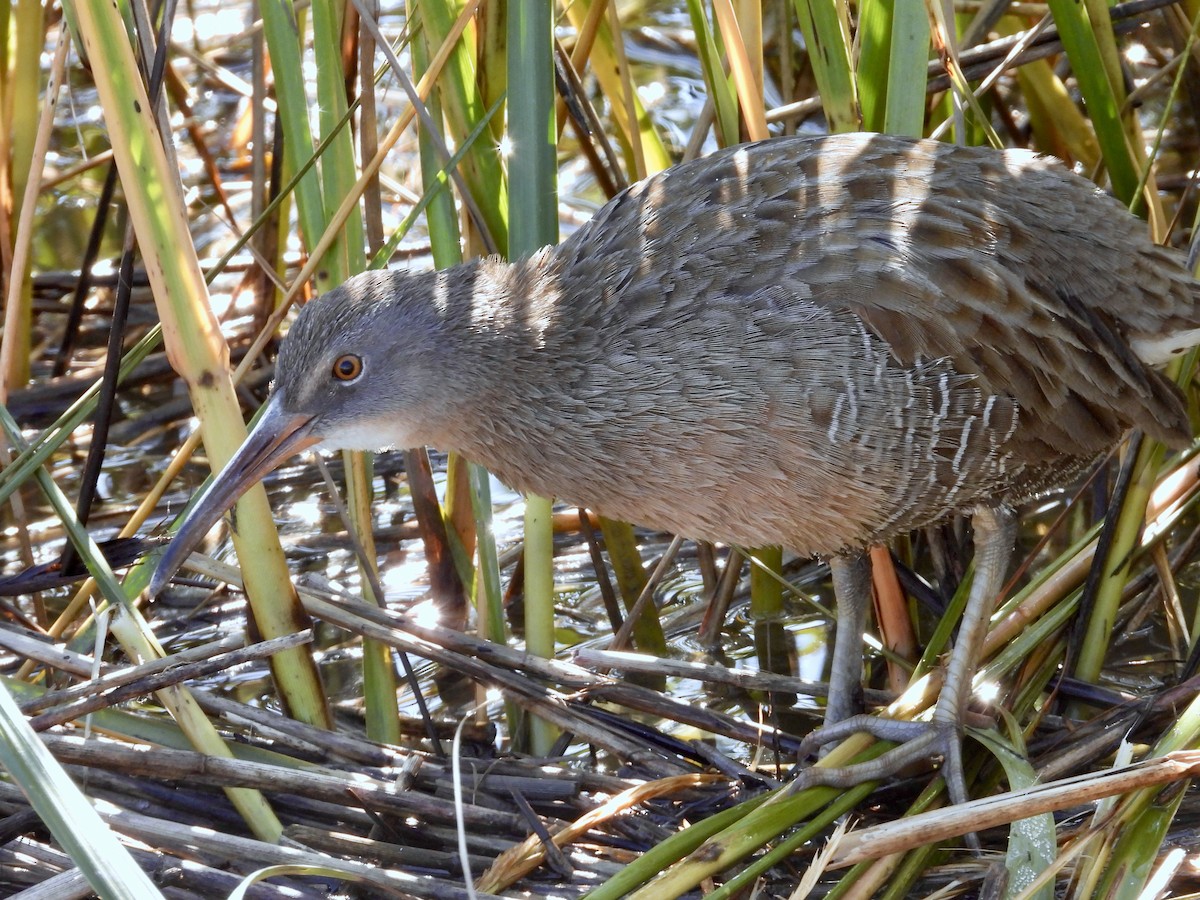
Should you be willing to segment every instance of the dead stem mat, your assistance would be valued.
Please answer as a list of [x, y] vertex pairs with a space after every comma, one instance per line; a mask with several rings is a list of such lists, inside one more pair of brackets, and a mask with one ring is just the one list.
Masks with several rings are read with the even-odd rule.
[[[791, 782], [801, 737], [819, 720], [818, 704], [795, 698], [821, 690], [795, 678], [729, 662], [734, 631], [725, 635], [726, 656], [703, 653], [694, 638], [703, 609], [695, 603], [666, 624], [669, 634], [686, 635], [672, 654], [701, 662], [613, 653], [603, 639], [579, 645], [569, 660], [545, 660], [365, 603], [312, 574], [300, 578], [300, 595], [314, 628], [270, 643], [246, 640], [244, 596], [211, 584], [238, 584], [237, 569], [212, 562], [202, 587], [177, 587], [145, 611], [171, 656], [157, 663], [133, 667], [119, 659], [97, 665], [83, 643], [54, 644], [4, 596], [78, 580], [49, 566], [0, 591], [0, 670], [34, 728], [146, 869], [171, 897], [227, 897], [249, 872], [288, 866], [247, 889], [250, 897], [388, 896], [434, 898], [478, 896], [573, 897], [599, 885], [694, 825]], [[398, 665], [419, 670], [401, 692], [405, 732], [389, 744], [367, 740], [358, 683], [337, 692], [335, 733], [306, 726], [274, 708], [266, 661], [273, 652], [313, 641], [327, 683], [343, 670], [359, 672], [362, 638], [389, 646]], [[1029, 755], [1043, 780], [1106, 770], [1123, 734], [1151, 745], [1195, 692], [1185, 684], [1124, 699], [1109, 694], [1089, 701], [1111, 708], [1075, 731], [1049, 718], [1030, 742]], [[90, 896], [90, 888], [14, 785], [0, 780], [0, 896]], [[796, 889], [830, 849], [831, 824], [789, 849], [757, 882], [758, 897], [819, 896], [844, 875], [847, 855], [816, 884]], [[123, 465], [142, 468], [147, 437], [186, 414], [186, 401], [170, 402], [147, 386], [169, 377], [163, 354], [154, 354], [132, 378], [151, 398], [136, 415], [116, 421], [118, 441], [143, 442]], [[151, 694], [184, 683], [224, 735], [234, 755], [222, 760], [194, 753]], [[952, 882], [976, 891], [1009, 841], [1006, 826], [987, 831], [977, 818], [985, 856], [957, 852], [914, 878], [913, 895], [925, 896]], [[934, 777], [921, 770], [855, 800], [850, 842], [868, 826], [897, 820]], [[32, 423], [49, 421], [96, 376], [81, 369], [15, 394], [9, 405]], [[252, 837], [224, 791], [240, 787], [261, 790], [285, 828], [278, 842]], [[499, 751], [532, 715], [551, 722], [563, 737], [545, 759]], [[1058, 811], [1059, 838], [1088, 822], [1098, 787], [1038, 807]], [[292, 555], [319, 557], [309, 568], [322, 571], [336, 535], [316, 534], [292, 543]], [[1162, 846], [1196, 849], [1195, 817], [1185, 804]], [[417, 535], [404, 523], [375, 533], [382, 548]], [[151, 543], [106, 545], [106, 553], [134, 558], [154, 548]], [[272, 476], [272, 490], [296, 488], [298, 466]], [[794, 583], [827, 577], [810, 563], [786, 573]], [[1177, 768], [1146, 778], [1179, 779], [1191, 773], [1191, 760], [1174, 760]], [[98, 533], [125, 515], [112, 504], [92, 525]], [[375, 473], [387, 480], [397, 473], [399, 456], [381, 457]], [[961, 828], [938, 839], [961, 851]], [[890, 695], [868, 690], [868, 705], [888, 703]], [[588, 557], [576, 528], [570, 553]], [[413, 713], [423, 692], [432, 712]], [[993, 820], [999, 825], [1021, 816], [1010, 811]], [[979, 762], [997, 767], [970, 742]], [[904, 846], [928, 844], [928, 831]], [[798, 833], [787, 829], [768, 849]], [[191, 488], [205, 469], [197, 462]]]

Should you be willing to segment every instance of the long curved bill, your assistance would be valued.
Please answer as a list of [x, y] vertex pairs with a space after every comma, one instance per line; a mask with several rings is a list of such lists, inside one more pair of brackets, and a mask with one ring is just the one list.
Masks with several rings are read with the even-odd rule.
[[186, 516], [158, 564], [148, 586], [149, 595], [153, 598], [164, 588], [202, 538], [242, 494], [284, 461], [300, 451], [319, 442], [320, 438], [312, 434], [312, 417], [287, 412], [283, 408], [280, 394], [276, 392], [271, 397], [257, 423], [239, 449]]

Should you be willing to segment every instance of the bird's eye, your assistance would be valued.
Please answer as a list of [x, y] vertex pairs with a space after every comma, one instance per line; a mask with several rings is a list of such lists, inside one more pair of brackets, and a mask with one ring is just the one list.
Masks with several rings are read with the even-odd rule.
[[332, 374], [335, 379], [348, 383], [357, 380], [363, 370], [363, 362], [359, 356], [352, 354], [346, 354], [339, 357], [334, 363], [332, 369]]

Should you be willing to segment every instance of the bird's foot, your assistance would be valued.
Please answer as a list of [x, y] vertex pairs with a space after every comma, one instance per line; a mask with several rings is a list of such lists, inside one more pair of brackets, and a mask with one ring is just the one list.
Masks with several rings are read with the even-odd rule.
[[[817, 729], [805, 737], [799, 749], [801, 758], [814, 755], [818, 748], [861, 732], [898, 745], [871, 760], [842, 766], [828, 765], [809, 766], [799, 774], [794, 790], [817, 786], [830, 786], [844, 789], [893, 776], [913, 764], [930, 760], [938, 756], [942, 758], [941, 770], [951, 802], [957, 804], [968, 800], [962, 753], [963, 728], [957, 721], [935, 714], [933, 721], [925, 722], [906, 721], [871, 715], [858, 715]], [[970, 834], [966, 838], [974, 850], [979, 847], [976, 835]]]

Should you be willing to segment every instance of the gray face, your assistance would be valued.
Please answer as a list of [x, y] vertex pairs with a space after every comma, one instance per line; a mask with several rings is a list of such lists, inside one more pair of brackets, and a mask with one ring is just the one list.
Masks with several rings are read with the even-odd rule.
[[304, 307], [280, 349], [274, 391], [256, 426], [182, 524], [150, 582], [151, 597], [160, 591], [194, 546], [241, 494], [282, 462], [309, 446], [322, 445], [334, 449], [377, 449], [388, 446], [412, 447], [424, 444], [447, 408], [435, 398], [446, 396], [445, 368], [438, 363], [446, 354], [441, 319], [433, 302], [432, 277], [368, 272]]
[[444, 373], [444, 328], [432, 298], [433, 276], [381, 272], [363, 274], [303, 307], [282, 345], [277, 362], [275, 400], [286, 413], [309, 419], [308, 431], [325, 448], [375, 450], [390, 446], [411, 447], [429, 442], [431, 399], [441, 394], [439, 373]]

